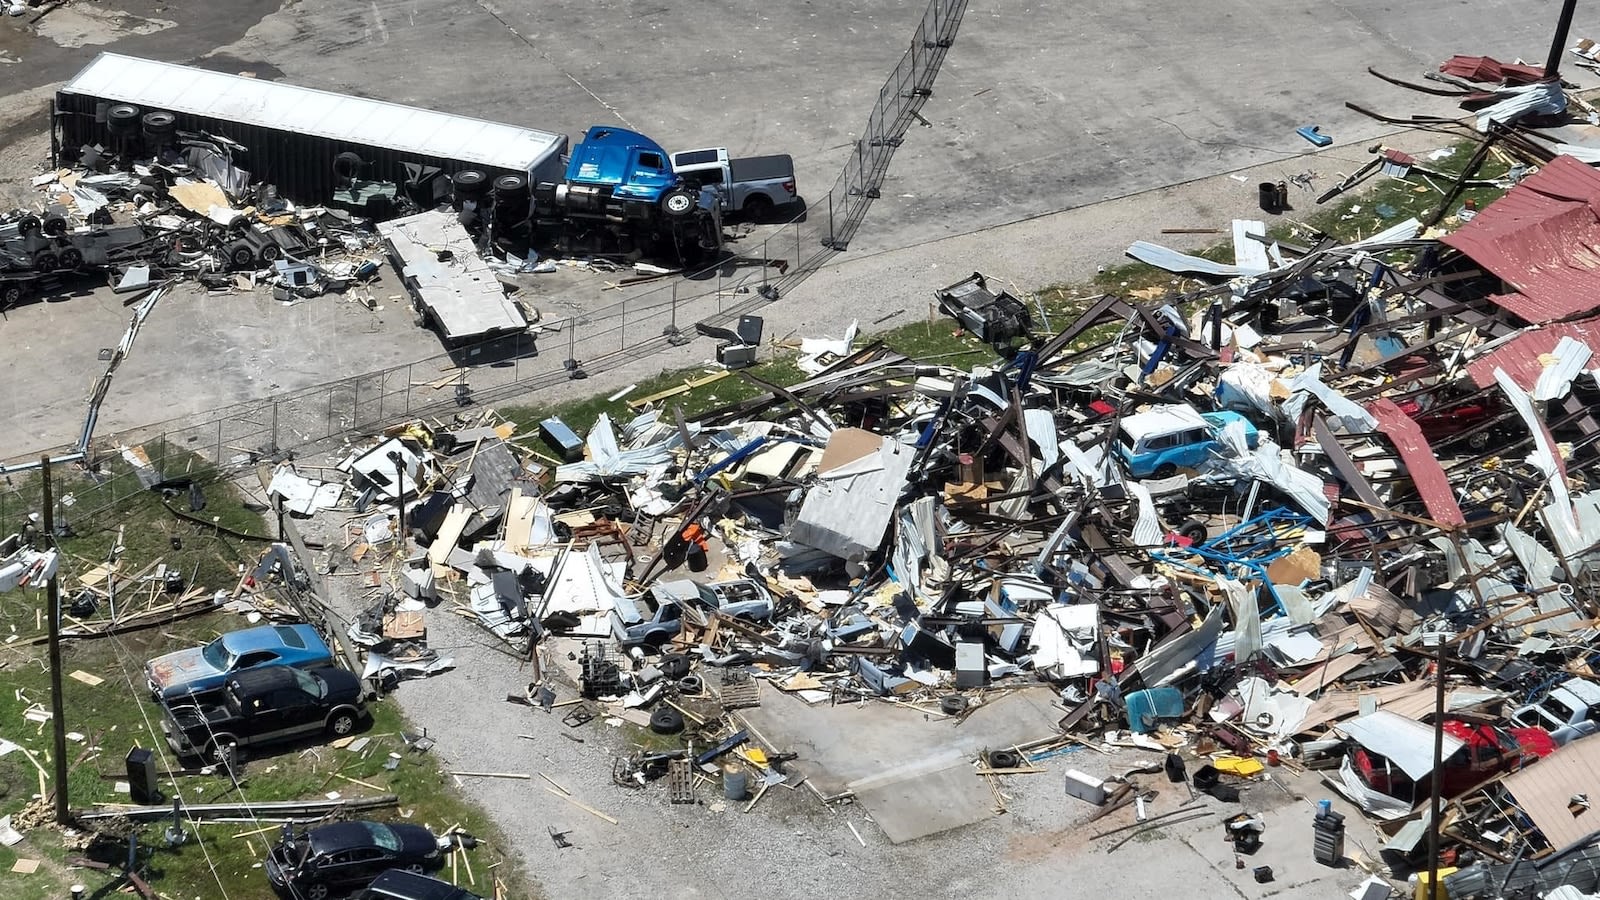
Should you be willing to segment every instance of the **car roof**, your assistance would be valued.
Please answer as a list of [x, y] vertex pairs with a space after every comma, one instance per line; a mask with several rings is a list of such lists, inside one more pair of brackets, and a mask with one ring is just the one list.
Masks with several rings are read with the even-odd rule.
[[1206, 420], [1190, 406], [1178, 404], [1156, 406], [1147, 411], [1125, 416], [1120, 421], [1121, 430], [1136, 441], [1151, 435], [1168, 434], [1208, 426]]
[[313, 850], [318, 853], [333, 852], [349, 849], [382, 846], [372, 836], [370, 828], [373, 824], [383, 824], [363, 821], [350, 821], [325, 825], [314, 828], [307, 832], [307, 837]]
[[296, 679], [290, 668], [280, 665], [270, 665], [240, 670], [232, 675], [230, 680], [248, 691], [253, 692], [280, 688], [295, 683]]
[[267, 625], [230, 632], [222, 636], [224, 646], [234, 653], [242, 653], [256, 650], [288, 648], [303, 650], [324, 644], [311, 626], [304, 624], [291, 625]]

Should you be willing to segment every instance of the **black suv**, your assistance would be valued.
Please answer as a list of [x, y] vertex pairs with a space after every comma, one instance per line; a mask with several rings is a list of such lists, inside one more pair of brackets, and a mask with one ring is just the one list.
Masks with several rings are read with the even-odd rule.
[[285, 825], [283, 840], [270, 852], [265, 868], [270, 883], [278, 894], [303, 900], [328, 900], [365, 887], [386, 871], [405, 868], [416, 874], [439, 869], [445, 860], [439, 839], [425, 827], [402, 823], [390, 824], [368, 821], [353, 821], [320, 826], [296, 835]]
[[479, 896], [448, 882], [406, 870], [392, 869], [378, 876], [365, 891], [355, 896], [357, 900], [485, 900]]
[[203, 696], [200, 703], [170, 705], [161, 724], [169, 745], [179, 755], [219, 761], [231, 745], [240, 748], [284, 741], [322, 732], [334, 736], [350, 735], [367, 716], [361, 679], [349, 672], [331, 666], [304, 670], [284, 665], [239, 671], [229, 678], [218, 693]]

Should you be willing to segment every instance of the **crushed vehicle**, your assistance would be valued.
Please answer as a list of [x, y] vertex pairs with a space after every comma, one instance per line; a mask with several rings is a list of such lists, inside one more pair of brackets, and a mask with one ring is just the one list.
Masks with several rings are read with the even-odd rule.
[[439, 870], [444, 865], [444, 850], [450, 843], [422, 826], [402, 823], [389, 824], [371, 821], [354, 821], [320, 825], [296, 834], [287, 823], [281, 840], [273, 847], [264, 865], [270, 885], [282, 897], [309, 900], [329, 900], [365, 888], [384, 872], [401, 868], [418, 874]]
[[658, 650], [678, 635], [682, 628], [683, 607], [676, 595], [670, 590], [664, 590], [657, 585], [636, 599], [620, 598], [616, 600], [611, 616], [612, 634], [623, 648], [643, 647]]
[[362, 680], [346, 670], [330, 667], [303, 669], [286, 666], [274, 666], [234, 672], [220, 691], [191, 703], [167, 705], [161, 726], [169, 746], [180, 756], [219, 761], [233, 749], [261, 746], [319, 734], [340, 737], [352, 734], [369, 717]]
[[1000, 345], [1027, 334], [1033, 323], [1030, 311], [1023, 302], [1005, 290], [996, 291], [989, 288], [988, 277], [976, 272], [970, 277], [934, 292], [941, 310], [959, 322], [963, 327], [981, 340], [994, 345]]
[[1257, 428], [1244, 416], [1232, 411], [1197, 412], [1190, 406], [1168, 405], [1122, 417], [1116, 451], [1134, 478], [1154, 477], [1160, 479], [1172, 476], [1181, 468], [1196, 468], [1216, 456], [1223, 455], [1221, 433], [1224, 428], [1236, 424], [1242, 428], [1248, 448], [1256, 449], [1259, 438]]
[[1444, 725], [1445, 734], [1454, 739], [1452, 747], [1448, 745], [1441, 772], [1432, 772], [1416, 777], [1375, 750], [1358, 744], [1350, 750], [1353, 767], [1363, 783], [1374, 791], [1412, 803], [1421, 801], [1429, 795], [1433, 778], [1439, 777], [1441, 796], [1454, 798], [1498, 775], [1515, 771], [1553, 752], [1556, 747], [1548, 732], [1539, 727], [1500, 727], [1495, 725], [1447, 718]]
[[264, 625], [227, 633], [202, 646], [172, 652], [149, 660], [145, 667], [146, 683], [156, 700], [168, 702], [211, 691], [221, 687], [231, 674], [260, 667], [288, 666], [305, 668], [329, 666], [333, 659], [332, 652], [315, 628], [307, 624]]
[[1563, 681], [1552, 688], [1543, 698], [1517, 708], [1510, 717], [1517, 724], [1526, 728], [1540, 728], [1548, 731], [1556, 746], [1564, 745], [1579, 738], [1594, 734], [1600, 727], [1600, 685], [1586, 678], [1576, 677]]

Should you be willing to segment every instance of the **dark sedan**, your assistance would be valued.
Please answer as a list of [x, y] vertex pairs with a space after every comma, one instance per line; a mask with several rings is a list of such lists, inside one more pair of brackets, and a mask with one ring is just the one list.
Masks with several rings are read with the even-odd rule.
[[440, 869], [444, 859], [439, 840], [428, 829], [414, 825], [356, 821], [325, 825], [297, 834], [286, 830], [285, 837], [272, 851], [266, 863], [267, 876], [273, 887], [281, 896], [317, 900], [341, 897], [366, 887], [384, 871], [402, 869], [420, 873]]

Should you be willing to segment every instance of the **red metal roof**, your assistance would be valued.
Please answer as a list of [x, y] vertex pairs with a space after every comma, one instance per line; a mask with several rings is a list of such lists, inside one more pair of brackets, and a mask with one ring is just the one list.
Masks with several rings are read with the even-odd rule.
[[1559, 156], [1505, 194], [1443, 240], [1513, 287], [1516, 293], [1491, 296], [1493, 303], [1535, 325], [1593, 312], [1600, 302], [1600, 172], [1569, 156]]
[[1366, 408], [1378, 421], [1380, 431], [1384, 433], [1399, 453], [1413, 482], [1431, 517], [1436, 521], [1447, 526], [1462, 525], [1466, 522], [1457, 502], [1450, 481], [1416, 422], [1408, 416], [1391, 400], [1385, 398], [1368, 403]]
[[1544, 368], [1539, 356], [1552, 352], [1563, 337], [1569, 337], [1588, 346], [1600, 357], [1600, 316], [1569, 322], [1548, 324], [1536, 329], [1527, 330], [1486, 354], [1479, 357], [1467, 364], [1467, 371], [1478, 388], [1489, 388], [1496, 384], [1494, 373], [1496, 368], [1504, 369], [1516, 384], [1525, 390], [1531, 390]]
[[1501, 62], [1491, 57], [1456, 55], [1440, 65], [1440, 72], [1484, 83], [1527, 84], [1544, 79], [1544, 68], [1540, 66]]

